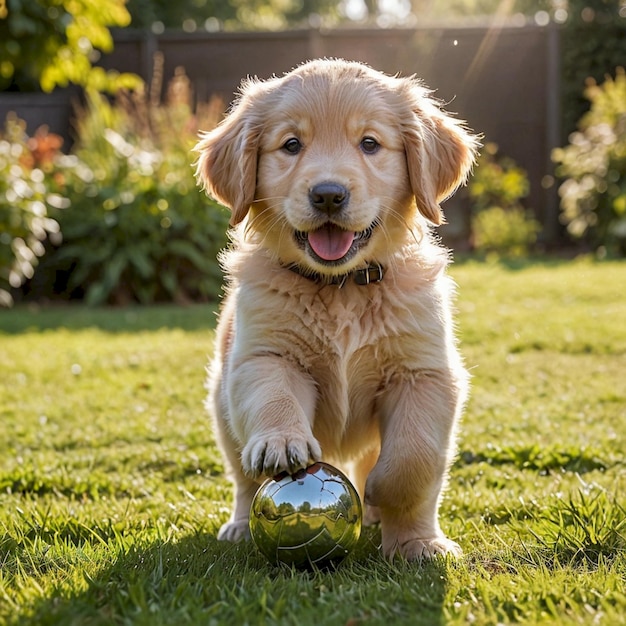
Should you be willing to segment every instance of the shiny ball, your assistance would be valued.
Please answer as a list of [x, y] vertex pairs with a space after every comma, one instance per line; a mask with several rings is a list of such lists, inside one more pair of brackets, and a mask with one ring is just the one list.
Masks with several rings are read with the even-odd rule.
[[274, 564], [282, 563], [302, 568], [335, 564], [342, 560], [357, 544], [360, 534], [362, 522], [362, 509], [359, 496], [347, 477], [337, 469], [328, 464], [319, 462], [292, 475], [284, 473], [266, 481], [258, 490], [252, 502], [249, 522], [252, 539], [260, 551]]

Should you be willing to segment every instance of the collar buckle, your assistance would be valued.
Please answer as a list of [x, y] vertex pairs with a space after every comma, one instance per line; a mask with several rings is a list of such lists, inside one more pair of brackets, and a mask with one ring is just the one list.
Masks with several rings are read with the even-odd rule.
[[373, 264], [353, 272], [354, 282], [358, 285], [368, 285], [372, 283], [376, 283], [381, 282], [384, 276], [384, 272], [383, 267], [379, 264]]

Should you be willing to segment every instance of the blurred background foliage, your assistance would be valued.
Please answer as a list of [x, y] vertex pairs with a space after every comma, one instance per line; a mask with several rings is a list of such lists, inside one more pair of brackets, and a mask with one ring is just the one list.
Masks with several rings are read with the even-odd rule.
[[180, 303], [215, 299], [222, 276], [215, 261], [217, 253], [226, 244], [227, 212], [208, 199], [196, 186], [191, 153], [200, 129], [211, 129], [223, 113], [222, 102], [205, 103], [192, 110], [192, 91], [187, 77], [181, 72], [171, 81], [165, 103], [152, 99], [146, 89], [118, 93], [113, 102], [94, 91], [88, 91], [86, 104], [77, 111], [77, 140], [72, 150], [74, 165], [66, 170], [65, 190], [72, 210], [59, 212], [58, 219], [65, 243], [49, 259], [48, 265], [62, 281], [56, 280], [56, 291], [71, 296], [84, 296], [88, 304], [175, 301]]
[[[13, 114], [0, 132], [0, 305], [11, 305], [13, 295], [31, 292], [46, 298], [83, 298], [92, 304], [216, 299], [222, 282], [215, 255], [226, 242], [227, 212], [208, 199], [195, 187], [191, 152], [199, 128], [210, 129], [223, 115], [222, 102], [193, 103], [191, 88], [183, 70], [175, 76], [162, 102], [159, 62], [152, 86], [137, 77], [104, 70], [97, 62], [114, 45], [110, 29], [132, 27], [158, 34], [168, 29], [195, 31], [272, 30], [332, 26], [402, 27], [465, 18], [516, 19], [519, 23], [558, 24], [561, 32], [561, 93], [564, 146], [552, 153], [560, 178], [561, 220], [572, 240], [607, 255], [626, 256], [626, 76], [616, 65], [626, 61], [626, 0], [181, 0], [108, 0], [0, 0], [0, 91], [50, 91], [59, 86], [79, 85], [85, 97], [76, 110], [74, 144], [63, 149], [61, 138], [41, 127], [29, 137], [24, 123]], [[482, 255], [514, 256], [533, 253], [540, 227], [527, 206], [528, 176], [518, 165], [487, 142], [469, 187], [473, 250]]]
[[569, 143], [566, 147], [554, 150], [553, 159], [558, 164], [557, 173], [564, 180], [559, 189], [562, 211], [562, 220], [570, 234], [576, 239], [581, 239], [603, 254], [626, 256], [626, 71], [620, 67], [614, 77], [608, 76], [603, 84], [599, 85], [590, 78], [584, 94], [591, 104], [590, 110], [580, 119], [577, 132], [571, 134]]
[[193, 0], [185, 2], [173, 3], [166, 0], [129, 0], [127, 6], [132, 18], [131, 26], [141, 28], [181, 28], [191, 33], [197, 29], [249, 30], [253, 29], [276, 30], [293, 27], [324, 26], [329, 27], [354, 23], [360, 25], [391, 26], [396, 25], [411, 26], [421, 19], [443, 19], [500, 14], [507, 15], [517, 14], [532, 15], [540, 10], [547, 11], [552, 9], [555, 3], [551, 0], [441, 0]]
[[114, 43], [109, 28], [129, 26], [131, 17], [125, 5], [125, 0], [108, 0], [104, 3], [91, 0], [6, 0], [4, 15], [0, 15], [0, 91], [30, 91], [40, 89], [51, 92], [55, 87], [73, 84], [111, 91], [121, 87], [134, 87], [137, 79], [132, 75], [109, 72], [94, 66], [101, 53], [111, 51]]
[[32, 278], [39, 259], [45, 252], [45, 242], [49, 239], [57, 244], [61, 243], [60, 226], [50, 214], [55, 210], [68, 207], [68, 201], [61, 193], [63, 186], [59, 180], [56, 160], [62, 141], [60, 137], [48, 134], [43, 128], [30, 139], [26, 134], [25, 123], [14, 115], [10, 115], [6, 121], [4, 133], [0, 133], [0, 234], [0, 306], [9, 306], [12, 302], [11, 289], [18, 289], [24, 281]]
[[483, 148], [468, 186], [472, 210], [471, 228], [473, 249], [481, 255], [504, 257], [520, 257], [530, 254], [540, 231], [540, 223], [532, 217], [532, 212], [523, 205], [523, 199], [529, 194], [530, 186], [526, 172], [510, 158], [499, 154], [497, 145], [488, 142]]
[[192, 110], [190, 83], [182, 71], [170, 83], [164, 103], [145, 86], [132, 92], [120, 90], [112, 101], [95, 90], [87, 90], [85, 104], [78, 107], [76, 114], [76, 140], [67, 156], [60, 151], [62, 140], [57, 135], [44, 135], [50, 146], [43, 167], [38, 156], [42, 138], [35, 142], [26, 135], [24, 124], [16, 119], [8, 120], [0, 144], [0, 171], [10, 173], [0, 181], [0, 223], [4, 226], [0, 239], [0, 296], [3, 305], [11, 305], [11, 292], [29, 279], [29, 289], [48, 299], [84, 298], [88, 304], [208, 301], [218, 297], [222, 276], [215, 260], [219, 250], [226, 245], [227, 211], [206, 197], [196, 185], [191, 152], [200, 129], [211, 129], [224, 113], [221, 101], [202, 103]]

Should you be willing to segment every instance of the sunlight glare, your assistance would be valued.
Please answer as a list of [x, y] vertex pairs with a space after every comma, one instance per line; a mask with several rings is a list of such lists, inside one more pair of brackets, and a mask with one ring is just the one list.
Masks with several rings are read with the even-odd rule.
[[343, 12], [347, 18], [353, 21], [360, 21], [366, 19], [367, 15], [367, 9], [365, 3], [361, 0], [345, 0], [342, 8]]
[[394, 19], [399, 21], [407, 18], [411, 12], [411, 2], [408, 0], [379, 0], [378, 6], [381, 14], [387, 14]]

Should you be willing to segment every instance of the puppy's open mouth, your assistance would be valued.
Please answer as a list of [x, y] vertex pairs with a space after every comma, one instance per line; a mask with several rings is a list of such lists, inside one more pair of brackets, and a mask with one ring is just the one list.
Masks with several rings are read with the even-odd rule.
[[328, 222], [321, 227], [311, 231], [295, 231], [295, 238], [298, 246], [306, 251], [314, 260], [327, 265], [338, 265], [346, 262], [352, 258], [360, 248], [368, 242], [377, 224], [376, 222], [363, 231], [356, 232], [343, 229], [330, 222]]

